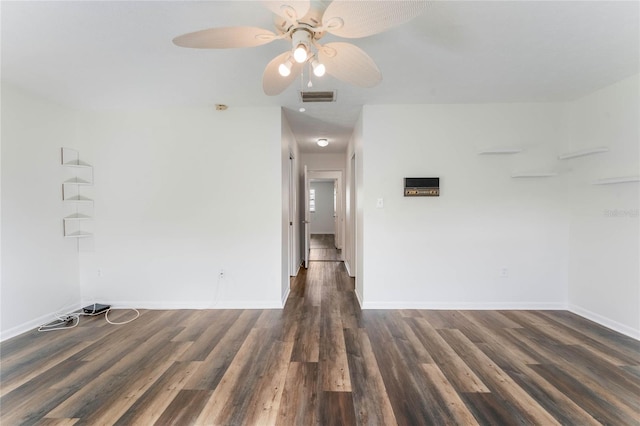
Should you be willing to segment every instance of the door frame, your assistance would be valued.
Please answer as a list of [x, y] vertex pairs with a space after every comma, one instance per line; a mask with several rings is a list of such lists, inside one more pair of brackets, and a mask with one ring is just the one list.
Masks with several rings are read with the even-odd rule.
[[288, 233], [289, 255], [289, 276], [292, 277], [297, 275], [300, 262], [298, 260], [298, 251], [296, 239], [297, 216], [298, 218], [297, 207], [298, 192], [297, 189], [297, 166], [294, 154], [290, 151], [289, 156], [289, 220]]
[[[336, 187], [337, 191], [336, 198], [336, 221], [335, 238], [336, 248], [341, 250], [341, 260], [345, 260], [343, 251], [344, 245], [345, 223], [344, 224], [345, 210], [345, 206], [343, 180], [343, 170], [308, 170], [305, 164], [305, 194], [304, 198], [305, 202], [305, 223], [311, 219], [307, 214], [308, 210], [309, 190], [309, 182], [313, 180], [324, 180], [337, 182]], [[305, 232], [305, 259], [308, 259], [310, 242], [309, 240], [310, 236], [310, 232]], [[305, 266], [309, 263], [305, 261]]]
[[302, 221], [304, 233], [304, 238], [303, 245], [304, 249], [303, 254], [303, 261], [305, 269], [309, 267], [310, 247], [310, 209], [309, 205], [310, 195], [310, 185], [309, 172], [306, 163], [303, 170], [304, 190], [304, 213]]

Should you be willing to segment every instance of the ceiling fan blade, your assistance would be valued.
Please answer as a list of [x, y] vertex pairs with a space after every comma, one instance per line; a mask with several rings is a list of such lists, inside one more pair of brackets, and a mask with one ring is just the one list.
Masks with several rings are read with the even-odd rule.
[[278, 69], [280, 65], [287, 61], [291, 54], [288, 50], [274, 58], [266, 67], [263, 74], [263, 89], [265, 93], [270, 96], [278, 95], [288, 87], [300, 74], [303, 65], [293, 61], [291, 72], [288, 76], [284, 77], [279, 73]]
[[340, 80], [357, 86], [370, 88], [375, 86], [381, 82], [382, 76], [374, 61], [368, 54], [358, 47], [352, 44], [343, 42], [336, 42], [334, 43], [328, 43], [320, 47], [318, 51], [318, 59], [320, 63], [325, 65], [327, 73]]
[[276, 34], [271, 31], [255, 27], [225, 27], [221, 28], [213, 28], [184, 34], [173, 39], [174, 44], [181, 47], [209, 49], [252, 47], [262, 45], [270, 42], [277, 38]]
[[275, 27], [278, 34], [283, 34], [290, 28], [291, 24], [288, 20], [279, 15], [274, 14], [273, 16], [273, 20], [274, 26]]
[[370, 1], [364, 0], [334, 0], [327, 8], [323, 16], [323, 25], [327, 32], [344, 38], [359, 38], [379, 33], [409, 21], [419, 15], [427, 7], [427, 0]]
[[310, 8], [311, 0], [292, 0], [286, 1], [266, 0], [262, 0], [263, 4], [274, 13], [288, 19], [292, 24], [306, 15]]

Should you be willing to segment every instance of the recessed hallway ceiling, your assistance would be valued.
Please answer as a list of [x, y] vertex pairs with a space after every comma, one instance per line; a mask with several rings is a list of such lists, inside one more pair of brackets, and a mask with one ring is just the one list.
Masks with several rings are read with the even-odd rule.
[[89, 2], [1, 2], [2, 79], [65, 105], [91, 109], [174, 107], [197, 107], [222, 103], [234, 108], [250, 106], [282, 106], [303, 151], [314, 152], [321, 150], [313, 142], [319, 137], [326, 137], [333, 143], [321, 152], [343, 150], [363, 104], [527, 102], [568, 101], [639, 72], [639, 3], [635, 1], [518, 1], [496, 2], [474, 1], [433, 1], [422, 16], [401, 27], [357, 41], [377, 63], [384, 77], [380, 85], [369, 90], [346, 85], [330, 77], [312, 78], [313, 90], [337, 90], [336, 103], [305, 105], [307, 112], [300, 113], [299, 89], [307, 89], [307, 77], [273, 98], [263, 94], [261, 83], [264, 66], [287, 46], [286, 40], [255, 48], [207, 51], [180, 48], [170, 43], [173, 37], [190, 31], [219, 26], [249, 25], [272, 29], [272, 15], [258, 3], [249, 1]]

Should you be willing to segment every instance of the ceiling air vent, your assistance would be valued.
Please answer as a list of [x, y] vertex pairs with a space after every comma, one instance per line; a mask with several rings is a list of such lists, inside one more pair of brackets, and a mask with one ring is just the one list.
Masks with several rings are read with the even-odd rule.
[[335, 102], [336, 98], [335, 91], [301, 91], [300, 93], [302, 102], [304, 103], [315, 102]]

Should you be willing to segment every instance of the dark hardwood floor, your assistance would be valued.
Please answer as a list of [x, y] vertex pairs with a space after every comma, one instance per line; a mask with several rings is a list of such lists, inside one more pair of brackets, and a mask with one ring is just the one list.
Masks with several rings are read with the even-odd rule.
[[640, 418], [640, 343], [564, 311], [427, 311], [409, 310], [359, 311], [352, 283], [340, 262], [312, 262], [309, 269], [300, 271], [284, 310], [200, 310], [143, 311], [137, 321], [121, 326], [108, 325], [102, 317], [84, 318], [78, 328], [46, 333], [30, 332], [1, 343], [1, 425], [78, 425], [273, 425], [472, 425], [560, 424], [571, 425], [637, 425]]
[[341, 255], [341, 250], [336, 248], [335, 237], [333, 234], [310, 234], [310, 245], [309, 260], [316, 261], [338, 261], [342, 260]]

